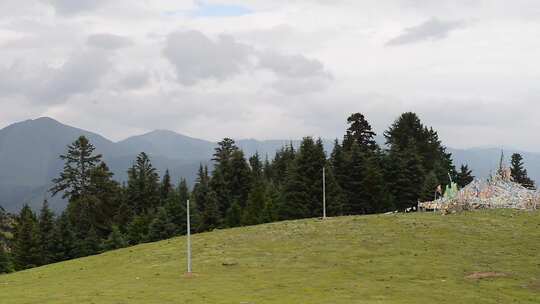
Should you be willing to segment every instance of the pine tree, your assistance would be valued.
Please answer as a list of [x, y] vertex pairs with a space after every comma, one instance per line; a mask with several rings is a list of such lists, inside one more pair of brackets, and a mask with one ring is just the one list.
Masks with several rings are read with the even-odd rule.
[[511, 169], [510, 167], [512, 177], [515, 182], [520, 184], [524, 187], [530, 189], [535, 189], [535, 183], [528, 176], [527, 170], [524, 167], [523, 157], [518, 153], [514, 153], [511, 158]]
[[359, 113], [355, 113], [348, 117], [347, 122], [349, 126], [344, 137], [343, 144], [344, 151], [348, 151], [352, 148], [353, 142], [356, 142], [363, 153], [368, 151], [373, 152], [378, 149], [378, 147], [374, 139], [376, 135], [376, 133], [372, 131], [372, 128], [368, 121], [365, 118], [363, 114]]
[[98, 165], [102, 157], [101, 154], [94, 154], [95, 148], [88, 140], [85, 136], [80, 136], [75, 142], [68, 146], [68, 153], [59, 157], [65, 162], [64, 168], [60, 175], [60, 177], [53, 180], [54, 186], [49, 190], [52, 192], [53, 196], [60, 192], [64, 192], [62, 196], [70, 201], [79, 197], [86, 192], [90, 184], [90, 171]]
[[287, 174], [289, 168], [293, 163], [296, 156], [296, 152], [291, 142], [290, 144], [284, 147], [277, 151], [273, 161], [271, 165], [272, 179], [275, 184], [278, 187], [282, 186], [285, 182]]
[[147, 154], [143, 152], [137, 156], [135, 164], [128, 171], [128, 177], [127, 198], [131, 205], [133, 212], [133, 214], [138, 215], [146, 214], [153, 211], [159, 204], [160, 199], [159, 182], [159, 176], [157, 173], [155, 168], [153, 167]]
[[198, 231], [200, 232], [205, 231], [209, 231], [221, 227], [222, 220], [218, 206], [216, 192], [208, 191], [204, 200], [205, 209], [201, 212], [200, 217], [200, 221], [198, 225]]
[[176, 229], [175, 225], [170, 221], [166, 208], [159, 208], [156, 215], [150, 224], [148, 231], [147, 240], [152, 242], [166, 239], [170, 238], [175, 235]]
[[361, 184], [361, 190], [363, 198], [363, 202], [364, 206], [363, 213], [375, 213], [387, 211], [391, 207], [388, 201], [384, 177], [381, 166], [379, 164], [378, 159], [374, 156], [372, 156], [366, 160], [366, 165]]
[[254, 225], [259, 224], [263, 222], [263, 214], [267, 201], [266, 194], [266, 190], [263, 182], [260, 180], [255, 183], [252, 190], [249, 194], [248, 201], [246, 207], [243, 212], [242, 217], [242, 225]]
[[76, 250], [75, 247], [75, 235], [72, 230], [70, 222], [68, 218], [67, 212], [64, 212], [55, 222], [53, 238], [54, 238], [53, 244], [54, 252], [54, 262], [64, 261], [75, 257]]
[[305, 218], [309, 216], [310, 212], [309, 208], [310, 202], [309, 190], [306, 184], [301, 180], [301, 176], [297, 165], [293, 162], [289, 167], [285, 175], [286, 177], [282, 190], [282, 196], [281, 203], [279, 207], [279, 217], [284, 220]]
[[113, 174], [105, 163], [102, 162], [90, 171], [90, 183], [88, 193], [96, 199], [95, 204], [91, 210], [88, 210], [92, 213], [91, 217], [95, 219], [94, 226], [99, 237], [103, 238], [107, 237], [111, 230], [120, 206], [124, 201], [122, 190], [118, 182], [113, 179]]
[[362, 186], [365, 176], [366, 165], [365, 155], [361, 150], [357, 142], [353, 142], [351, 148], [350, 152], [348, 152], [344, 161], [344, 166], [345, 170], [343, 173], [344, 179], [341, 186], [345, 194], [346, 198], [344, 206], [344, 213], [349, 215], [360, 214], [364, 214], [368, 212], [369, 208], [368, 204], [365, 199], [366, 198], [366, 194], [362, 192]]
[[325, 172], [326, 178], [326, 210], [327, 216], [339, 216], [343, 214], [346, 199], [343, 191], [335, 177], [333, 166], [329, 163], [327, 163]]
[[40, 260], [41, 264], [47, 264], [51, 263], [55, 261], [55, 249], [54, 228], [55, 223], [54, 218], [54, 213], [50, 209], [47, 200], [44, 200], [42, 207], [40, 211], [38, 223], [38, 239], [40, 254]]
[[[186, 180], [182, 179], [177, 190], [170, 193], [168, 198], [164, 207], [167, 213], [170, 222], [174, 225], [175, 229], [174, 235], [185, 234], [186, 232], [186, 204], [188, 199], [190, 199], [190, 195]], [[193, 204], [190, 204], [190, 213], [193, 214], [194, 212]]]
[[28, 205], [25, 205], [21, 210], [17, 220], [14, 238], [13, 255], [15, 266], [17, 270], [22, 270], [34, 267], [40, 265], [40, 251], [38, 239], [38, 229], [36, 217]]
[[10, 258], [5, 248], [3, 243], [0, 242], [0, 274], [12, 272], [12, 267], [11, 263]]
[[147, 239], [148, 233], [151, 217], [147, 214], [145, 215], [138, 215], [134, 217], [132, 221], [128, 224], [127, 231], [127, 240], [130, 245], [135, 245], [143, 242]]
[[123, 248], [127, 246], [127, 241], [126, 241], [124, 236], [117, 225], [114, 225], [110, 234], [106, 240], [105, 241], [103, 247], [106, 250], [113, 250]]
[[225, 221], [226, 221], [227, 228], [228, 227], [237, 227], [241, 225], [242, 223], [242, 209], [238, 201], [233, 201], [233, 203], [227, 212]]
[[388, 158], [388, 162], [385, 175], [388, 182], [388, 188], [394, 200], [395, 209], [404, 210], [407, 208], [417, 206], [424, 183], [424, 170], [422, 166], [421, 158], [414, 148], [413, 146], [402, 151], [391, 150]]
[[84, 239], [80, 239], [76, 241], [76, 248], [75, 253], [76, 257], [83, 257], [92, 255], [97, 254], [101, 251], [101, 244], [102, 242], [98, 236], [96, 229], [92, 226], [87, 233]]
[[[250, 188], [252, 182], [251, 171], [247, 161], [246, 160], [243, 151], [238, 148], [231, 156], [231, 162], [230, 164], [231, 168], [230, 181], [228, 182], [230, 195], [233, 201], [235, 200], [239, 202], [240, 206], [244, 208], [246, 205]], [[226, 206], [220, 206], [220, 210], [226, 212], [230, 206], [230, 205]], [[222, 213], [223, 215], [226, 213]]]
[[173, 190], [173, 184], [172, 186], [169, 170], [167, 169], [162, 179], [160, 187], [160, 197], [162, 202], [166, 201], [169, 195]]
[[440, 184], [440, 183], [434, 171], [431, 171], [426, 177], [423, 186], [421, 194], [419, 199], [423, 202], [432, 201], [436, 199], [436, 194], [437, 188]]
[[467, 165], [461, 165], [460, 171], [458, 172], [456, 181], [457, 185], [461, 188], [463, 188], [469, 184], [474, 180], [474, 176], [472, 176], [472, 172], [468, 167]]

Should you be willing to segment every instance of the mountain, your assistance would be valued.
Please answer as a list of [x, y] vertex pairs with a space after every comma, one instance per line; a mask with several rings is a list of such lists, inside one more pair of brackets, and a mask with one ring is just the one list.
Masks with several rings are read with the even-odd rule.
[[[153, 164], [162, 175], [167, 168], [176, 182], [181, 177], [186, 178], [191, 185], [194, 181], [200, 163], [211, 165], [210, 160], [216, 143], [183, 135], [168, 130], [159, 130], [128, 138], [119, 142], [113, 142], [98, 134], [66, 125], [50, 118], [39, 118], [13, 124], [0, 130], [0, 206], [11, 212], [18, 211], [23, 203], [29, 203], [35, 209], [39, 208], [43, 199], [48, 196], [47, 190], [51, 185], [51, 180], [58, 175], [64, 165], [58, 155], [65, 153], [67, 145], [81, 135], [85, 135], [96, 147], [97, 152], [102, 154], [118, 181], [122, 182], [127, 180], [127, 170], [133, 163], [138, 153], [144, 151], [150, 155]], [[497, 167], [500, 156], [500, 149], [481, 149], [450, 149], [457, 167], [463, 163], [469, 164], [477, 177], [486, 177]], [[298, 149], [300, 140], [270, 140], [242, 139], [236, 141], [238, 146], [243, 149], [248, 157], [258, 152], [263, 160], [267, 157], [271, 159], [279, 148], [291, 143]], [[540, 181], [540, 154], [522, 152], [529, 174], [535, 181]], [[63, 209], [67, 203], [56, 197], [49, 200], [52, 208], [58, 211]], [[333, 145], [333, 140], [323, 140], [324, 148], [330, 153]], [[515, 151], [504, 151], [508, 156]]]

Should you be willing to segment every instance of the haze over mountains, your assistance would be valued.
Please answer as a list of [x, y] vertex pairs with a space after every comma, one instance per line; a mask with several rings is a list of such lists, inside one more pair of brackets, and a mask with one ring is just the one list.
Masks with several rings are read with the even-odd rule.
[[[44, 198], [48, 198], [47, 190], [50, 186], [51, 179], [57, 176], [63, 166], [63, 162], [59, 159], [59, 155], [65, 153], [66, 147], [80, 135], [85, 135], [96, 146], [97, 152], [103, 154], [104, 159], [114, 173], [117, 180], [123, 182], [127, 177], [127, 170], [131, 165], [137, 154], [144, 151], [150, 155], [154, 166], [162, 173], [168, 168], [175, 182], [184, 177], [192, 184], [200, 163], [209, 164], [215, 146], [214, 142], [190, 137], [166, 130], [158, 130], [145, 134], [131, 137], [119, 142], [113, 142], [98, 134], [62, 124], [52, 118], [41, 118], [16, 123], [0, 130], [0, 206], [11, 212], [17, 211], [24, 203], [29, 203], [33, 208], [38, 208]], [[473, 174], [480, 178], [486, 176], [497, 167], [500, 156], [500, 149], [492, 148], [450, 149], [456, 166], [466, 163], [473, 169]], [[298, 146], [299, 140], [265, 140], [245, 139], [237, 141], [238, 146], [242, 148], [248, 157], [258, 151], [264, 159], [267, 154], [272, 159], [276, 150], [290, 142]], [[535, 181], [540, 181], [540, 153], [520, 152], [524, 157], [529, 174]], [[59, 197], [49, 200], [54, 210], [62, 210], [66, 204]], [[333, 140], [323, 140], [328, 153], [332, 150]], [[504, 151], [508, 157], [514, 151]]]

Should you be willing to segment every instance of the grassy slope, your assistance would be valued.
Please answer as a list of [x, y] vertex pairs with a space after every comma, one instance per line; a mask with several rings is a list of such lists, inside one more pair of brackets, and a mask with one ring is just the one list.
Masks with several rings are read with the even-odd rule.
[[[185, 263], [185, 238], [181, 237], [165, 241], [143, 245], [8, 275], [0, 276], [0, 304], [19, 303], [515, 303], [540, 303], [540, 212], [530, 213], [506, 210], [475, 212], [449, 216], [430, 214], [407, 214], [334, 218], [327, 221], [305, 220], [218, 231], [196, 235], [193, 241], [195, 278], [183, 277]], [[508, 277], [478, 280], [466, 279], [466, 275], [478, 271], [494, 271], [508, 273]]]

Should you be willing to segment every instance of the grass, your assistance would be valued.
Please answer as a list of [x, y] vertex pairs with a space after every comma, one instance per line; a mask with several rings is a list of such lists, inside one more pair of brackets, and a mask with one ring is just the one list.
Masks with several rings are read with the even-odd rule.
[[[540, 212], [521, 212], [509, 210], [490, 210], [447, 216], [425, 213], [382, 215], [333, 218], [326, 221], [311, 219], [224, 230], [194, 235], [193, 240], [194, 265], [195, 277], [185, 278], [185, 237], [180, 237], [160, 242], [141, 245], [90, 257], [0, 276], [0, 303], [97, 303], [340, 303], [540, 303]], [[489, 273], [477, 277], [474, 273]]]

